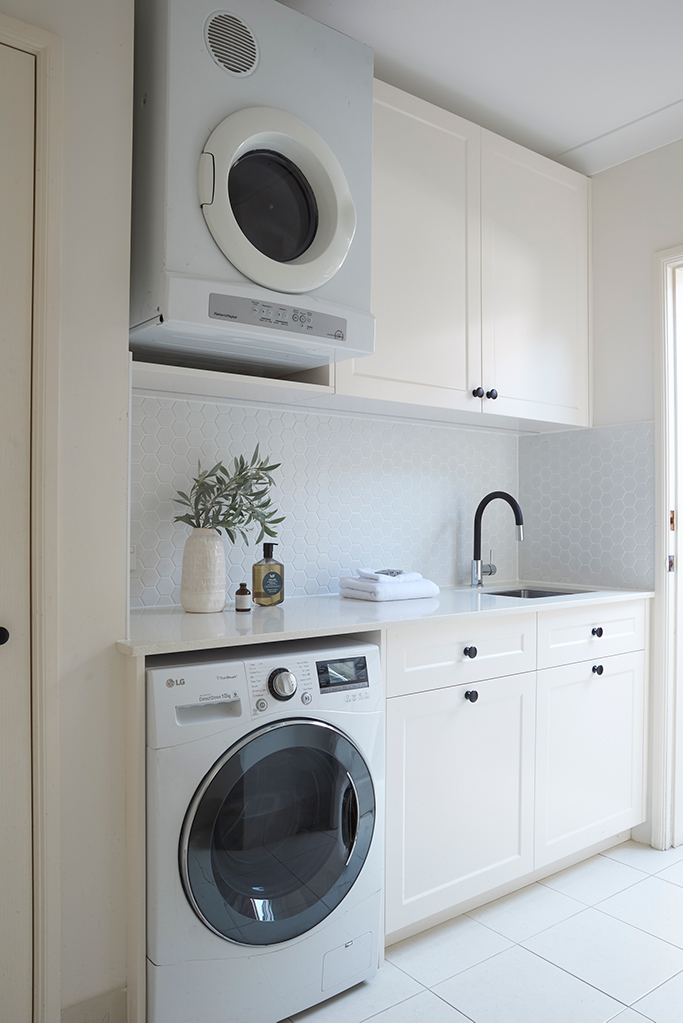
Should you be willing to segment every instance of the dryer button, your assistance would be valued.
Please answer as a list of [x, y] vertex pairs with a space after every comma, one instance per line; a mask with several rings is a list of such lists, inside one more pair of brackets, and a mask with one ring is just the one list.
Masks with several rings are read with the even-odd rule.
[[311, 704], [312, 700], [312, 696], [310, 692], [303, 692], [301, 698], [302, 704], [307, 706]]
[[262, 712], [268, 709], [268, 703], [265, 699], [261, 698], [256, 701], [256, 710]]

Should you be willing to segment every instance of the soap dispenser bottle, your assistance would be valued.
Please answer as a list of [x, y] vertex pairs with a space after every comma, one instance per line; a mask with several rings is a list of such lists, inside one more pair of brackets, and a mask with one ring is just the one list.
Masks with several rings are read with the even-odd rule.
[[263, 544], [263, 559], [253, 565], [252, 574], [252, 598], [255, 603], [265, 607], [281, 603], [284, 598], [284, 566], [273, 558], [273, 548], [276, 544], [271, 542]]

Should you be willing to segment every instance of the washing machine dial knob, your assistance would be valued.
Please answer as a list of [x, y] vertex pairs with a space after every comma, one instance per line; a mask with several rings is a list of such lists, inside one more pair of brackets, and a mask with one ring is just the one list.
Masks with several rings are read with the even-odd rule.
[[297, 680], [294, 674], [285, 668], [278, 668], [271, 672], [268, 681], [268, 687], [272, 695], [277, 699], [283, 701], [291, 699], [297, 690]]

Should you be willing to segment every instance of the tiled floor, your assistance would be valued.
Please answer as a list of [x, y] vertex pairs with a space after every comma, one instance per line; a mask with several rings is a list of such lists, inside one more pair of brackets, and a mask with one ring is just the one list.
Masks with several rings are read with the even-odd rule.
[[450, 922], [387, 948], [387, 963], [376, 979], [293, 1017], [294, 1023], [364, 1023], [524, 1023], [646, 1023], [683, 1023], [683, 847], [662, 853], [630, 841]]

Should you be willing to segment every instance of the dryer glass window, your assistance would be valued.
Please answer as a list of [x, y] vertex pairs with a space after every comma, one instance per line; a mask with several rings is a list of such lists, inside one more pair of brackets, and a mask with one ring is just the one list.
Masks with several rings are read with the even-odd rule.
[[243, 944], [268, 945], [286, 941], [313, 928], [340, 904], [358, 876], [368, 853], [374, 828], [375, 810], [374, 792], [368, 768], [356, 746], [336, 728], [321, 722], [293, 719], [263, 728], [224, 755], [204, 779], [188, 811], [181, 838], [180, 863], [184, 887], [192, 906], [206, 925], [223, 937]]
[[241, 230], [255, 248], [274, 261], [289, 262], [299, 257], [310, 247], [318, 228], [318, 208], [313, 190], [301, 170], [290, 159], [275, 151], [254, 149], [238, 159], [230, 169], [228, 177], [228, 196], [235, 218]]

